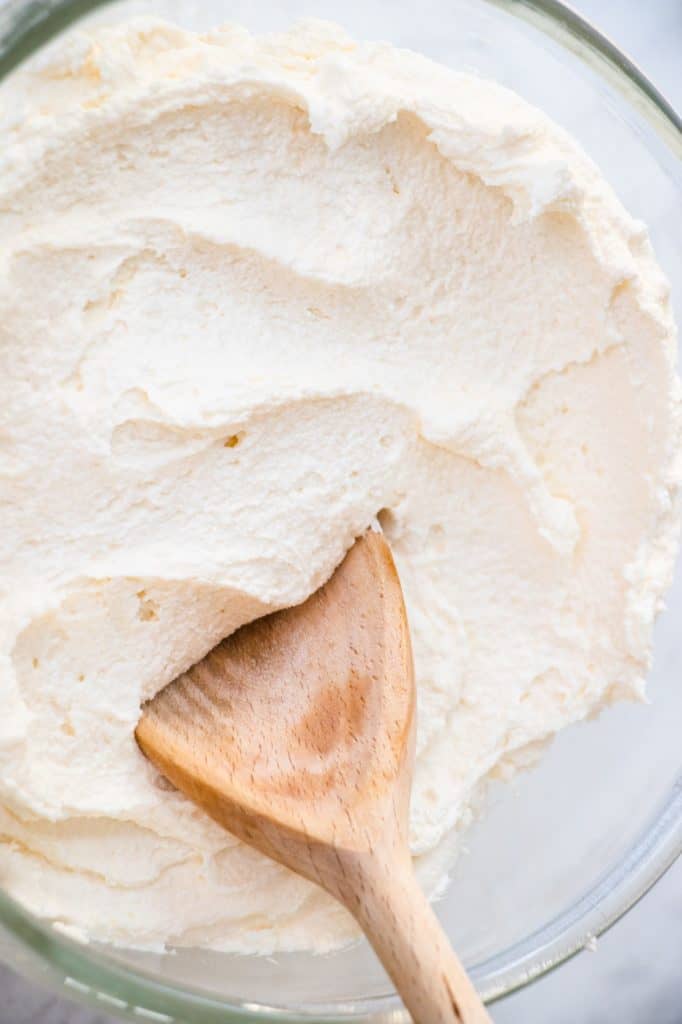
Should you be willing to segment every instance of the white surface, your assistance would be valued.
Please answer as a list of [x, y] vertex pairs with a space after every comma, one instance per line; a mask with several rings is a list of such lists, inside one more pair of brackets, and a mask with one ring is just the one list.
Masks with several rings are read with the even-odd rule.
[[[628, 916], [598, 942], [595, 952], [585, 952], [534, 985], [499, 1004], [494, 1013], [496, 1024], [623, 1024], [680, 1024], [682, 1020], [682, 863], [678, 862], [658, 885]], [[573, 7], [596, 25], [622, 49], [632, 57], [679, 111], [682, 106], [682, 4], [677, 0], [574, 0]]]
[[[494, 1013], [497, 1024], [611, 1024], [681, 1024], [682, 1015], [682, 865], [678, 865], [645, 901], [608, 935], [601, 940], [595, 953], [584, 953], [562, 969], [499, 1006]], [[682, 45], [682, 6], [678, 0], [653, 0], [649, 4], [634, 0], [585, 0], [575, 5], [610, 34], [615, 42], [631, 54], [677, 106], [682, 106], [682, 72], [679, 56]], [[70, 1007], [0, 974], [0, 1024], [94, 1024], [105, 1019]]]
[[[678, 862], [633, 911], [597, 943], [596, 952], [585, 952], [534, 985], [499, 1004], [494, 1015], [496, 1024], [645, 1024], [680, 1024], [682, 1020], [682, 863]], [[629, 54], [679, 112], [682, 106], [682, 2], [676, 0], [573, 0], [572, 6], [603, 31], [620, 48]]]

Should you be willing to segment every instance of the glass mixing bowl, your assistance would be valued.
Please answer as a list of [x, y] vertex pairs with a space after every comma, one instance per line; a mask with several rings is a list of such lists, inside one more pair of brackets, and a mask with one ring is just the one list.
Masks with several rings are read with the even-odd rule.
[[[680, 772], [680, 725], [682, 717], [682, 573], [679, 567], [667, 610], [658, 621], [649, 706], [621, 706], [560, 736], [535, 769], [506, 785], [492, 788], [486, 814], [467, 834], [448, 892], [438, 905], [439, 916], [488, 1001], [524, 985], [570, 956], [619, 918], [661, 875], [682, 849], [682, 776]], [[553, 0], [195, 0], [126, 0], [125, 10], [162, 12], [189, 26], [203, 28], [230, 18], [261, 31], [285, 26], [297, 17], [311, 14], [340, 22], [356, 37], [381, 38], [421, 51], [446, 64], [496, 78], [542, 108], [579, 139], [615, 187], [626, 206], [648, 224], [657, 254], [672, 282], [678, 322], [682, 322], [682, 125], [674, 111], [625, 56], [570, 10]], [[159, 954], [82, 944], [29, 914], [0, 893], [0, 957], [17, 969], [101, 1010], [140, 1022], [354, 1021], [399, 1024], [407, 1019], [370, 950], [362, 943], [324, 958], [298, 954], [255, 959], [188, 950]], [[89, 0], [0, 0], [0, 77], [77, 20], [92, 16], [111, 18], [116, 7]]]

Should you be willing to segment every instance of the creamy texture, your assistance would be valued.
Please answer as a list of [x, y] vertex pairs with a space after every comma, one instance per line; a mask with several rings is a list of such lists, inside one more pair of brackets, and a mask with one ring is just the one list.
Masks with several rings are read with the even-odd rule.
[[0, 566], [0, 884], [33, 910], [98, 938], [139, 945], [200, 944], [226, 949], [328, 948], [353, 934], [347, 919], [322, 893], [233, 840], [160, 779], [133, 742], [140, 704], [244, 621], [303, 599], [327, 578], [355, 537], [378, 512], [401, 572], [412, 629], [419, 694], [419, 738], [410, 835], [419, 870], [431, 889], [442, 881], [453, 828], [464, 825], [483, 784], [531, 761], [544, 740], [617, 697], [642, 697], [653, 623], [676, 549], [679, 411], [668, 287], [652, 256], [645, 229], [627, 215], [590, 161], [562, 131], [507, 90], [384, 45], [357, 44], [331, 25], [307, 22], [286, 35], [259, 39], [231, 26], [201, 37], [155, 20], [73, 36], [0, 89]]

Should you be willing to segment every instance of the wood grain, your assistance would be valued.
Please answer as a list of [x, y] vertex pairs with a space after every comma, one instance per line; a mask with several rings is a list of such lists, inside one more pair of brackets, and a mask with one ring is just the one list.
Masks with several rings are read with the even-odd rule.
[[388, 544], [380, 533], [369, 531], [357, 541], [329, 581], [304, 604], [264, 617], [240, 629], [145, 705], [136, 733], [141, 749], [175, 785], [236, 836], [324, 888], [348, 908], [367, 935], [417, 1024], [482, 1024], [490, 1019], [415, 880], [407, 843], [407, 826], [415, 737], [415, 695], [410, 638], [401, 588]]

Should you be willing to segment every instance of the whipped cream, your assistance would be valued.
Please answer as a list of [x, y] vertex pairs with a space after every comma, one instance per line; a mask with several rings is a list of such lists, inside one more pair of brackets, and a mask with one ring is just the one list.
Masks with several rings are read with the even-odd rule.
[[259, 38], [231, 25], [202, 36], [146, 18], [112, 28], [75, 33], [0, 88], [0, 505], [0, 885], [39, 914], [103, 940], [149, 947], [190, 944], [247, 951], [333, 947], [354, 933], [348, 918], [322, 892], [232, 839], [160, 778], [133, 741], [140, 705], [243, 622], [302, 600], [328, 577], [354, 539], [378, 513], [401, 572], [413, 636], [419, 703], [418, 753], [411, 814], [411, 843], [422, 877], [431, 890], [443, 880], [442, 852], [488, 781], [526, 764], [555, 732], [619, 697], [642, 698], [654, 617], [670, 575], [677, 543], [680, 407], [668, 289], [642, 227], [625, 212], [592, 163], [565, 133], [508, 90], [386, 45], [356, 43], [333, 25], [307, 21], [286, 34]]

